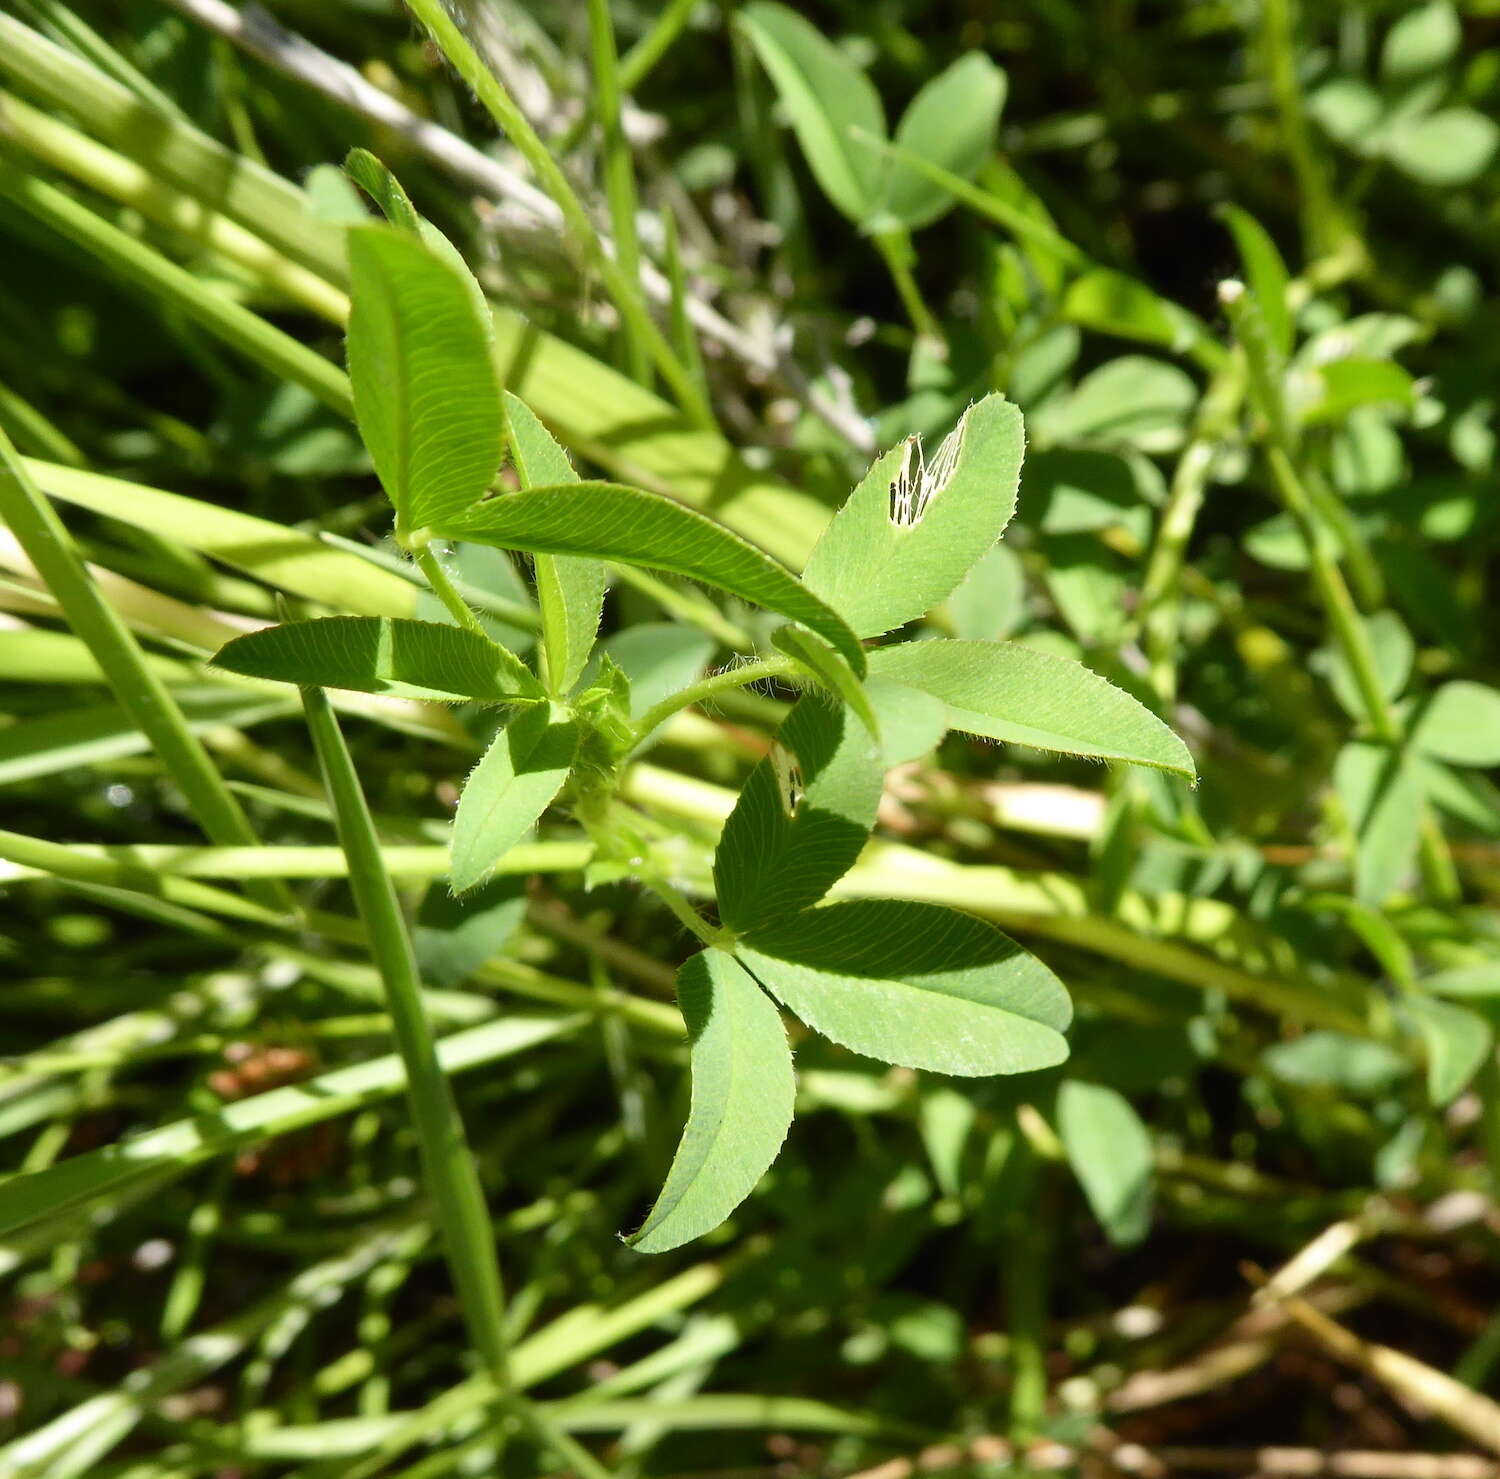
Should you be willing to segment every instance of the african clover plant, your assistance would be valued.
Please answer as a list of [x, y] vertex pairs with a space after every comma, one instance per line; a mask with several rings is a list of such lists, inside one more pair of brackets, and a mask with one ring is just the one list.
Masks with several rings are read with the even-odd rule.
[[[350, 616], [289, 621], [230, 641], [214, 660], [227, 670], [299, 684], [494, 706], [504, 720], [463, 789], [453, 826], [450, 882], [456, 895], [477, 888], [552, 805], [569, 810], [594, 842], [594, 877], [633, 877], [660, 894], [702, 945], [678, 971], [678, 997], [690, 1037], [691, 1105], [683, 1138], [657, 1202], [630, 1241], [641, 1251], [664, 1251], [712, 1229], [741, 1202], [776, 1156], [793, 1116], [794, 1066], [778, 1004], [838, 1044], [893, 1064], [957, 1075], [1013, 1074], [1052, 1066], [1066, 1058], [1071, 1002], [1045, 964], [988, 924], [944, 905], [873, 898], [826, 899], [870, 839], [888, 767], [927, 753], [947, 731], [1194, 774], [1182, 741], [1137, 701], [1079, 664], [1013, 643], [902, 638], [901, 629], [944, 601], [995, 544], [1013, 512], [1025, 442], [1019, 411], [997, 394], [974, 403], [930, 459], [914, 437], [879, 458], [827, 528], [800, 577], [713, 520], [653, 491], [578, 478], [566, 455], [526, 405], [502, 386], [483, 297], [452, 247], [414, 214], [395, 184], [365, 157], [355, 171], [392, 220], [348, 228], [352, 303], [347, 353], [360, 431], [395, 514], [395, 539], [413, 556], [447, 609], [451, 622]], [[769, 754], [748, 776], [712, 858], [717, 922], [689, 903], [620, 788], [632, 756], [677, 709], [760, 675], [799, 690]], [[765, 655], [700, 679], [706, 651], [690, 644], [691, 681], [643, 706], [622, 663], [595, 652], [610, 563], [681, 575], [783, 618]], [[464, 601], [437, 552], [455, 542], [529, 554], [541, 617], [541, 647], [533, 668], [497, 640]], [[670, 626], [648, 636], [643, 646], [672, 646]], [[507, 458], [519, 487], [511, 492], [497, 476]]]

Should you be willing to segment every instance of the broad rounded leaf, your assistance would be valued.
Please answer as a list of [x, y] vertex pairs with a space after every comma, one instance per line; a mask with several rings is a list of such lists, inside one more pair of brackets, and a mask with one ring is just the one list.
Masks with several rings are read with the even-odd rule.
[[910, 439], [878, 460], [828, 526], [808, 560], [803, 576], [806, 586], [829, 602], [861, 637], [875, 636], [922, 616], [946, 599], [1000, 536], [1013, 513], [1025, 442], [1020, 412], [1000, 395], [990, 395], [968, 408], [947, 440], [927, 459], [918, 439]]
[[352, 308], [346, 343], [358, 426], [402, 529], [418, 530], [462, 509], [477, 499], [495, 476], [503, 454], [503, 423], [491, 321], [481, 310], [465, 274], [418, 239], [381, 225], [350, 228], [348, 239]]
[[886, 137], [886, 123], [880, 99], [868, 77], [796, 11], [770, 0], [758, 0], [738, 11], [737, 21], [751, 41], [789, 117], [813, 175], [834, 205], [852, 221], [864, 221], [878, 201], [884, 169], [882, 160], [853, 142], [856, 127], [882, 139]]
[[536, 678], [512, 653], [475, 633], [447, 624], [405, 619], [349, 616], [286, 622], [230, 640], [212, 659], [213, 666], [237, 673], [301, 685], [344, 689], [421, 699], [535, 702], [544, 695]]
[[[997, 127], [1007, 88], [1006, 74], [980, 52], [969, 52], [925, 84], [912, 101], [896, 128], [894, 142], [965, 180], [974, 178], [994, 150]], [[896, 161], [890, 167], [879, 209], [911, 231], [934, 222], [955, 203], [951, 193], [908, 166]]]
[[670, 499], [617, 484], [584, 482], [494, 496], [441, 523], [435, 531], [448, 536], [537, 553], [576, 554], [662, 569], [702, 581], [802, 623], [838, 649], [860, 677], [865, 673], [865, 654], [854, 634], [836, 612], [768, 555], [714, 521]]
[[[597, 560], [567, 555], [536, 554], [533, 558], [537, 594], [542, 616], [548, 679], [555, 693], [566, 693], [575, 685], [587, 662], [599, 629], [607, 581], [605, 567]], [[510, 452], [522, 489], [579, 482], [578, 476], [565, 452], [524, 402], [507, 390], [504, 399]]]
[[790, 919], [769, 921], [740, 941], [736, 953], [762, 983], [805, 1023], [846, 1048], [893, 1064], [969, 1076], [1024, 1072], [1056, 1065], [1068, 1056], [1063, 1034], [1072, 1017], [1066, 990], [1048, 968], [1014, 942], [979, 919], [938, 905], [894, 900], [855, 900], [818, 907]]
[[1476, 767], [1500, 766], [1500, 690], [1469, 681], [1454, 681], [1442, 686], [1420, 712], [1412, 732], [1413, 744], [1424, 753], [1458, 765]]
[[1191, 754], [1178, 736], [1138, 701], [1079, 663], [1011, 643], [937, 640], [899, 645], [870, 653], [871, 676], [902, 683], [929, 693], [946, 703], [950, 727], [978, 735], [1046, 750], [1142, 764], [1192, 777], [1196, 774]]
[[1060, 1086], [1057, 1103], [1058, 1130], [1071, 1167], [1082, 1186], [1090, 1206], [1110, 1240], [1120, 1247], [1139, 1243], [1149, 1231], [1154, 1183], [1154, 1153], [1149, 1133], [1128, 1100], [1108, 1086], [1070, 1079]]
[[1391, 83], [1402, 84], [1444, 68], [1457, 54], [1462, 44], [1462, 25], [1453, 5], [1446, 0], [1429, 0], [1408, 10], [1392, 24], [1381, 52], [1380, 67], [1382, 76]]
[[563, 787], [579, 745], [579, 727], [563, 708], [544, 704], [521, 715], [500, 731], [465, 783], [455, 818], [452, 840], [450, 882], [456, 894], [482, 883], [502, 856], [519, 843]]
[[791, 1055], [780, 1013], [752, 979], [729, 954], [711, 948], [689, 959], [677, 974], [677, 995], [690, 1040], [691, 1104], [688, 1120], [661, 1193], [641, 1229], [626, 1240], [640, 1252], [659, 1253], [678, 1246], [716, 1227], [746, 1198], [779, 1152], [792, 1118], [795, 1088]]
[[1491, 163], [1500, 144], [1500, 127], [1490, 116], [1469, 108], [1455, 107], [1438, 110], [1397, 130], [1387, 146], [1392, 160], [1404, 172], [1423, 183], [1434, 186], [1458, 186], [1476, 180]]

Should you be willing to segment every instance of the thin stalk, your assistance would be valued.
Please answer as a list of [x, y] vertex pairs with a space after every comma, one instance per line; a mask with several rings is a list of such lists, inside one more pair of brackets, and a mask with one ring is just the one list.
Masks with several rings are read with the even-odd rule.
[[669, 203], [664, 203], [660, 213], [664, 230], [664, 258], [670, 294], [669, 321], [671, 335], [679, 354], [692, 373], [701, 391], [707, 394], [707, 379], [700, 346], [690, 315], [691, 296], [681, 253], [680, 234], [676, 213]]
[[1323, 166], [1314, 149], [1303, 106], [1297, 71], [1293, 8], [1294, 0], [1263, 0], [1261, 44], [1267, 84], [1275, 101], [1287, 154], [1298, 182], [1304, 236], [1309, 257], [1320, 257], [1338, 248], [1347, 232], [1339, 216]]
[[[1221, 283], [1220, 296], [1235, 334], [1246, 355], [1251, 394], [1270, 431], [1265, 453], [1274, 486], [1304, 543], [1313, 581], [1331, 628], [1333, 638], [1350, 671], [1371, 733], [1379, 743], [1397, 748], [1405, 739], [1403, 723], [1384, 691], [1368, 635], [1338, 562], [1319, 538], [1313, 502], [1292, 455], [1289, 420], [1263, 322], [1253, 299], [1239, 282]], [[1435, 898], [1450, 901], [1460, 896], [1457, 874], [1440, 828], [1424, 804], [1424, 817], [1419, 836], [1419, 857], [1424, 886]]]
[[725, 693], [764, 679], [783, 677], [797, 670], [790, 658], [766, 658], [711, 675], [665, 698], [646, 712], [635, 726], [638, 743], [646, 738], [675, 713], [691, 705], [707, 702]]
[[913, 254], [909, 238], [904, 231], [877, 233], [873, 239], [893, 281], [910, 322], [919, 336], [941, 345], [947, 344], [941, 328], [925, 302], [911, 269]]
[[427, 1182], [432, 1194], [450, 1268], [473, 1342], [500, 1391], [509, 1392], [509, 1349], [501, 1279], [488, 1210], [451, 1086], [439, 1062], [433, 1032], [425, 1011], [415, 954], [362, 789], [331, 705], [322, 689], [303, 689], [304, 709], [336, 818], [339, 840], [348, 858], [351, 887], [384, 988], [396, 1045], [406, 1072], [408, 1097]]
[[442, 4], [442, 0], [409, 0], [409, 9], [529, 165], [540, 184], [561, 210], [566, 232], [602, 280], [623, 321], [649, 350], [652, 360], [684, 411], [707, 429], [715, 425], [713, 414], [698, 392], [690, 374], [652, 320], [637, 283], [630, 280], [606, 248], [577, 195], [541, 139], [500, 80], [488, 68]]
[[430, 545], [424, 545], [414, 551], [415, 562], [444, 606], [460, 626], [490, 641], [489, 636], [477, 616], [453, 584]]
[[1018, 1137], [1012, 1154], [1024, 1159], [1019, 1175], [1024, 1185], [1019, 1199], [1023, 1207], [1008, 1218], [1007, 1256], [1003, 1260], [1002, 1281], [1007, 1310], [1011, 1375], [1009, 1426], [1011, 1440], [1020, 1447], [1035, 1439], [1044, 1420], [1048, 1381], [1046, 1366], [1048, 1231], [1045, 1210], [1036, 1206], [1046, 1168], [1026, 1138]]
[[[0, 516], [59, 604], [72, 630], [85, 643], [123, 708], [146, 736], [211, 841], [226, 845], [257, 845], [259, 838], [155, 667], [147, 659], [131, 632], [91, 578], [61, 519], [28, 475], [8, 437], [0, 430]], [[292, 901], [280, 886], [255, 885], [250, 891], [269, 909], [289, 909]]]
[[[602, 157], [605, 191], [610, 213], [617, 266], [624, 277], [639, 292], [641, 254], [636, 225], [637, 193], [633, 162], [622, 124], [622, 86], [609, 0], [588, 0], [587, 8], [593, 58], [594, 105], [602, 137]], [[627, 319], [623, 327], [627, 366], [632, 377], [644, 384], [650, 384], [650, 348]]]
[[352, 396], [347, 378], [334, 364], [240, 305], [204, 286], [197, 278], [55, 188], [27, 174], [8, 161], [0, 160], [0, 194], [99, 260], [109, 272], [145, 289], [151, 296], [177, 309], [277, 377], [298, 383], [329, 407], [353, 419]]

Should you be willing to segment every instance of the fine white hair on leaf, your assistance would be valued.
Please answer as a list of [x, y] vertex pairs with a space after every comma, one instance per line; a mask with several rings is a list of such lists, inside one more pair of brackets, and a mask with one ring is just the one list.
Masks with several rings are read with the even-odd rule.
[[890, 521], [900, 527], [913, 527], [920, 522], [932, 501], [945, 489], [955, 473], [960, 457], [970, 407], [943, 441], [931, 461], [927, 461], [920, 435], [913, 435], [906, 439], [900, 468], [890, 487]]

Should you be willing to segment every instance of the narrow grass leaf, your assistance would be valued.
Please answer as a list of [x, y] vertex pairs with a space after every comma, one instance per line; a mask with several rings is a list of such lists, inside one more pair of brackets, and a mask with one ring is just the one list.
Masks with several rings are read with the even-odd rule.
[[544, 697], [540, 684], [520, 660], [498, 645], [469, 630], [436, 622], [348, 616], [282, 623], [229, 641], [212, 659], [213, 666], [245, 675], [302, 685], [354, 690], [408, 698], [446, 700], [473, 699], [502, 702], [536, 702]]
[[871, 654], [871, 677], [895, 681], [931, 694], [946, 703], [950, 727], [986, 737], [1045, 750], [1142, 764], [1192, 778], [1196, 775], [1193, 759], [1179, 736], [1135, 699], [1077, 662], [1015, 644], [952, 640], [936, 640], [885, 648]]
[[677, 974], [677, 995], [690, 1040], [691, 1105], [687, 1124], [661, 1193], [641, 1229], [626, 1240], [640, 1252], [665, 1252], [704, 1234], [722, 1222], [748, 1196], [780, 1150], [792, 1118], [795, 1089], [791, 1055], [780, 1014], [749, 974], [728, 953], [712, 948], [691, 958]]
[[802, 623], [837, 647], [859, 676], [865, 673], [865, 655], [858, 639], [838, 614], [772, 558], [718, 523], [667, 498], [616, 484], [585, 482], [495, 496], [435, 526], [438, 534], [537, 553], [575, 554], [666, 570], [706, 583]]
[[520, 715], [500, 731], [468, 779], [460, 799], [453, 830], [451, 884], [455, 893], [462, 893], [486, 880], [501, 857], [522, 839], [562, 788], [579, 746], [578, 725], [558, 707], [545, 704]]
[[1287, 296], [1291, 277], [1273, 240], [1259, 221], [1238, 206], [1226, 203], [1218, 212], [1234, 239], [1250, 290], [1259, 306], [1274, 350], [1283, 362], [1290, 355], [1294, 341], [1294, 323]]
[[415, 532], [459, 511], [479, 497], [495, 475], [503, 455], [503, 420], [491, 325], [478, 306], [463, 273], [418, 240], [385, 226], [352, 227], [347, 238], [353, 302], [348, 335], [348, 358], [357, 420], [381, 482], [396, 511], [399, 528]]
[[[587, 662], [599, 629], [607, 581], [605, 567], [597, 560], [575, 556], [537, 553], [533, 557], [537, 595], [541, 607], [548, 680], [556, 694], [565, 694], [574, 686]], [[522, 489], [561, 485], [580, 481], [566, 453], [522, 400], [506, 391], [504, 401], [511, 457]]]
[[808, 560], [803, 576], [808, 588], [827, 600], [862, 638], [877, 635], [923, 615], [948, 598], [967, 573], [997, 541], [1013, 513], [1025, 443], [1020, 412], [1000, 395], [990, 395], [968, 409], [943, 444], [928, 458], [917, 439], [910, 439], [878, 460], [829, 525]]
[[894, 900], [858, 900], [822, 906], [785, 920], [768, 920], [741, 940], [736, 952], [758, 979], [803, 1021], [839, 1044], [884, 1062], [964, 1076], [1017, 1073], [1053, 1066], [1068, 1056], [1064, 1032], [1072, 1018], [1068, 994], [1050, 970], [1016, 943], [975, 917], [936, 905]]
[[1057, 1102], [1057, 1127], [1071, 1167], [1095, 1215], [1110, 1241], [1121, 1248], [1140, 1243], [1150, 1230], [1154, 1184], [1154, 1152], [1149, 1132], [1127, 1098], [1106, 1085], [1071, 1079], [1060, 1085]]

